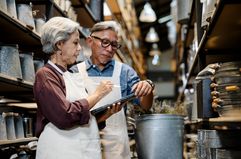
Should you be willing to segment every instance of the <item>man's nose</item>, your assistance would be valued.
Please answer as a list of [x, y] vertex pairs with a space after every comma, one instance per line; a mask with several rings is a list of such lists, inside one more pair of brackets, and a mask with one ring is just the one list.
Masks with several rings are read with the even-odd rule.
[[82, 47], [79, 42], [78, 47], [79, 52], [82, 48]]

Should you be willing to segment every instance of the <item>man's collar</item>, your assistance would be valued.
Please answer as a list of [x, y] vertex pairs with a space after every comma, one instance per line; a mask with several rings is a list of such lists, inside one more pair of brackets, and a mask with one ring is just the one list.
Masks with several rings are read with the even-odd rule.
[[[94, 65], [89, 57], [86, 62], [86, 68], [87, 70]], [[115, 62], [113, 59], [108, 62], [107, 63], [105, 66], [105, 68], [106, 68], [110, 66], [114, 66]]]

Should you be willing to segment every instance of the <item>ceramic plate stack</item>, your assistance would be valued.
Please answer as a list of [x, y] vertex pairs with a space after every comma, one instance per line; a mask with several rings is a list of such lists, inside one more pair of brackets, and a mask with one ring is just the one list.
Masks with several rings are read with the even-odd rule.
[[212, 106], [217, 109], [218, 112], [220, 116], [231, 116], [240, 115], [241, 113], [241, 61], [237, 61], [233, 62], [230, 62], [222, 63], [219, 68], [216, 72], [214, 76], [214, 81], [211, 85], [214, 91], [212, 93]]

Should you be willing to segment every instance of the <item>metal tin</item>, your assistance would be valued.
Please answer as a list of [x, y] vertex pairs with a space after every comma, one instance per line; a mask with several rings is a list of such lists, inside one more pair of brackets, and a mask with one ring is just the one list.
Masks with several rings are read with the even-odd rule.
[[35, 78], [34, 62], [33, 61], [33, 53], [22, 53], [24, 54], [20, 54], [21, 67], [23, 79], [30, 82], [34, 82]]
[[0, 45], [0, 73], [7, 74], [5, 75], [11, 76], [13, 77], [22, 79], [22, 74], [21, 70], [19, 54], [18, 50], [18, 46], [16, 45]]
[[136, 118], [136, 136], [137, 148], [138, 158], [141, 159], [159, 159], [163, 158], [174, 159], [181, 159], [183, 155], [183, 142], [184, 124], [184, 120], [182, 116], [167, 114], [145, 114], [147, 115], [142, 115]]

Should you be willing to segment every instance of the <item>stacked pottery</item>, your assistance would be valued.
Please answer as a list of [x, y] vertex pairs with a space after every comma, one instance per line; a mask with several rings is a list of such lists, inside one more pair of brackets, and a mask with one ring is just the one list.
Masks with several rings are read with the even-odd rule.
[[229, 62], [221, 63], [220, 66], [215, 73], [211, 87], [213, 91], [211, 92], [212, 98], [212, 107], [217, 110], [220, 116], [237, 116], [241, 114], [241, 65], [241, 61], [238, 61], [234, 62]]

